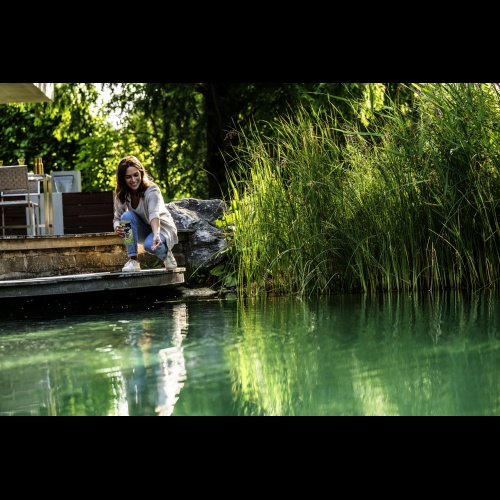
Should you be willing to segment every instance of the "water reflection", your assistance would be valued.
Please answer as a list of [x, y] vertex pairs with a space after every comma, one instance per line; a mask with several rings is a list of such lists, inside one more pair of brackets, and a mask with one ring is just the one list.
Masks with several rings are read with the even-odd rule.
[[216, 300], [185, 302], [166, 302], [152, 310], [77, 316], [49, 321], [0, 322], [0, 415], [114, 415], [147, 416], [222, 415], [248, 416], [355, 415], [500, 415], [500, 303], [498, 297], [487, 293], [467, 295], [449, 293], [416, 295], [350, 295], [301, 300], [286, 298], [238, 301]]
[[171, 415], [186, 376], [182, 342], [187, 332], [187, 304], [175, 303], [165, 307], [153, 320], [148, 313], [127, 313], [107, 315], [103, 321], [78, 317], [51, 322], [23, 323], [3, 323], [0, 329], [0, 415]]
[[149, 319], [143, 319], [141, 323], [121, 320], [121, 327], [126, 333], [126, 342], [131, 346], [129, 369], [126, 373], [121, 373], [121, 379], [127, 395], [126, 399], [127, 403], [126, 408], [129, 415], [140, 415], [149, 407], [149, 413], [155, 413], [161, 416], [167, 416], [171, 415], [186, 378], [185, 362], [183, 353], [182, 342], [187, 330], [187, 304], [175, 304], [171, 311], [171, 321], [164, 340], [170, 341], [170, 346], [157, 349], [156, 335], [158, 326], [157, 322]]
[[499, 414], [500, 385], [499, 304], [497, 299], [487, 294], [478, 294], [468, 297], [451, 294], [435, 294], [418, 296], [390, 295], [366, 296], [347, 296], [299, 302], [289, 301], [278, 307], [269, 300], [259, 308], [250, 307], [240, 310], [241, 326], [245, 339], [238, 351], [232, 351], [233, 372], [239, 377], [236, 383], [242, 413], [258, 415], [470, 415]]

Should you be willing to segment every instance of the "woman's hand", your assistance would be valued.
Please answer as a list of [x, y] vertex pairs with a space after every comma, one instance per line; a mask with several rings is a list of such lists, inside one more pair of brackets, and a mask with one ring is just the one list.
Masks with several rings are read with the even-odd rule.
[[122, 226], [118, 225], [115, 229], [115, 233], [116, 233], [122, 238], [126, 237], [125, 236], [125, 232]]
[[154, 235], [153, 242], [154, 243], [151, 248], [152, 250], [156, 250], [158, 248], [162, 245], [162, 242], [160, 238], [160, 234], [159, 233], [155, 233]]
[[151, 248], [153, 251], [160, 247], [162, 244], [162, 242], [160, 238], [160, 223], [159, 218], [153, 218], [150, 223], [151, 223], [151, 228], [154, 236], [153, 239], [153, 244]]

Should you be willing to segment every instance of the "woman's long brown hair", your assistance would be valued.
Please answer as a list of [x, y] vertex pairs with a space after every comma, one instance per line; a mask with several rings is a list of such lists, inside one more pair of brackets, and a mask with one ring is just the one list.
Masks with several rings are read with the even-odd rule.
[[138, 197], [143, 197], [146, 188], [153, 184], [153, 180], [149, 173], [147, 173], [141, 162], [134, 156], [126, 156], [119, 161], [116, 173], [116, 180], [115, 195], [121, 203], [125, 203], [127, 193], [131, 192], [125, 181], [126, 170], [130, 167], [134, 167], [138, 169], [141, 175], [141, 182], [137, 191]]

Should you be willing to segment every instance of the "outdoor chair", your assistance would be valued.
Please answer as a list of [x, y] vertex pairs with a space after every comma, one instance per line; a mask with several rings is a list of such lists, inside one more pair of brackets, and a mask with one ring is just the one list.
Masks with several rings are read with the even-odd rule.
[[[1, 227], [3, 236], [7, 235], [5, 230], [9, 228], [13, 229], [20, 228], [30, 229], [30, 235], [36, 235], [38, 226], [40, 228], [39, 219], [39, 204], [31, 200], [31, 191], [34, 187], [29, 185], [28, 176], [28, 169], [27, 165], [19, 165], [17, 166], [4, 166], [0, 167], [0, 207], [2, 212]], [[22, 207], [26, 208], [26, 224], [6, 224], [5, 209], [13, 207]]]

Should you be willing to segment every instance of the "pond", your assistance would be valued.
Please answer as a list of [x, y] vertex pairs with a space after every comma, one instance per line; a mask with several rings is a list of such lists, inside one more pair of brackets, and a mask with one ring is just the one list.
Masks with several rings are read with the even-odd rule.
[[433, 416], [500, 415], [500, 302], [498, 297], [485, 293], [466, 295], [451, 293], [417, 295], [343, 295], [299, 300], [294, 298], [182, 300], [172, 299], [154, 303], [144, 302], [132, 308], [30, 315], [23, 319], [3, 318], [0, 327], [0, 416]]

